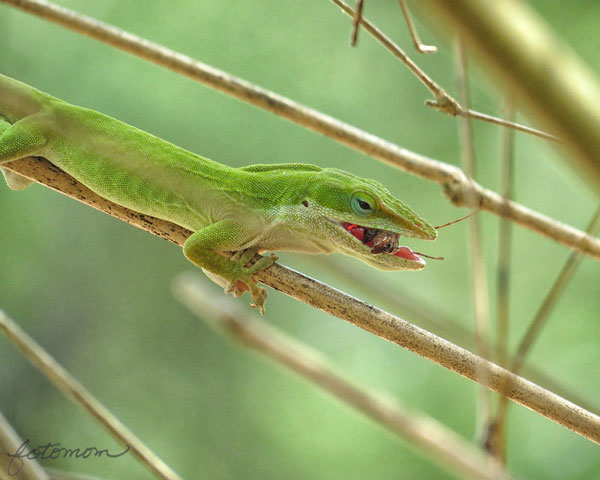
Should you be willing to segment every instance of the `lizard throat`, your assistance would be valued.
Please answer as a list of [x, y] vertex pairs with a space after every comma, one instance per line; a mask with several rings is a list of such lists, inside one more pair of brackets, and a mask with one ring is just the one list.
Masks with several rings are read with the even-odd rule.
[[385, 230], [367, 227], [346, 222], [341, 222], [341, 226], [349, 233], [359, 240], [363, 244], [371, 248], [371, 253], [375, 255], [383, 253], [390, 254], [394, 256], [421, 263], [425, 263], [423, 259], [406, 246], [398, 246], [398, 239], [401, 234]]

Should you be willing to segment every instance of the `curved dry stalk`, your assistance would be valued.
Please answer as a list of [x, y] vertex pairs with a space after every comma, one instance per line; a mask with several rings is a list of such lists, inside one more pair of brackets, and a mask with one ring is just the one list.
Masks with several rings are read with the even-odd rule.
[[600, 192], [600, 84], [588, 67], [551, 30], [526, 2], [507, 0], [500, 2], [492, 2], [485, 0], [467, 0], [459, 2], [449, 2], [445, 0], [428, 0], [418, 3], [427, 7], [428, 12], [437, 14], [442, 23], [450, 25], [494, 70], [494, 80], [500, 80], [501, 86], [513, 91], [522, 102], [535, 112], [547, 129], [560, 137], [571, 155], [569, 159], [565, 159], [596, 192]]
[[[436, 100], [433, 106], [438, 109], [454, 116], [458, 115], [462, 108], [458, 102], [452, 97], [436, 82], [425, 72], [396, 44], [372, 23], [361, 15], [360, 22], [364, 29], [385, 47], [393, 55], [406, 65], [424, 86], [432, 93]], [[342, 0], [331, 0], [344, 13], [353, 18], [357, 17], [354, 10]]]
[[[503, 385], [511, 385], [511, 389], [501, 392], [509, 398], [596, 443], [600, 444], [600, 417], [523, 378], [517, 376], [451, 343], [386, 312], [279, 264], [275, 264], [255, 275], [257, 280], [279, 291], [405, 348], [473, 381], [477, 381], [477, 373], [484, 370], [488, 388], [500, 393]], [[108, 214], [179, 245], [183, 243], [192, 232], [170, 222], [143, 215], [113, 203], [99, 196], [61, 170], [46, 161], [28, 157], [3, 166]]]
[[458, 206], [468, 205], [465, 200], [465, 192], [474, 187], [478, 205], [493, 213], [504, 217], [570, 248], [576, 249], [596, 259], [600, 259], [600, 240], [592, 237], [573, 227], [561, 223], [514, 202], [505, 203], [500, 195], [479, 185], [468, 182], [462, 171], [455, 167], [402, 148], [348, 124], [233, 76], [183, 55], [114, 27], [41, 0], [0, 0], [23, 10], [64, 26], [203, 83], [222, 92], [264, 109], [400, 169], [440, 184], [452, 202]]
[[427, 45], [422, 43], [413, 22], [407, 5], [406, 4], [406, 0], [398, 0], [409, 31], [412, 40], [415, 48], [419, 53], [434, 53], [438, 50], [436, 46], [432, 45]]
[[283, 365], [347, 404], [352, 406], [395, 434], [405, 439], [422, 454], [446, 469], [455, 473], [459, 478], [492, 479], [508, 479], [507, 474], [488, 461], [477, 448], [433, 418], [421, 412], [408, 409], [386, 395], [356, 384], [336, 371], [319, 352], [280, 331], [255, 315], [250, 316], [237, 308], [237, 303], [225, 297], [215, 297], [213, 289], [200, 282], [197, 274], [185, 274], [176, 278], [173, 287], [175, 296], [197, 316], [221, 333], [228, 335], [246, 347], [257, 351], [276, 363]]
[[[554, 142], [560, 143], [560, 139], [540, 130], [469, 109], [464, 103], [458, 101], [451, 96], [438, 84], [425, 73], [403, 50], [372, 23], [361, 15], [360, 22], [368, 33], [381, 43], [393, 55], [405, 64], [413, 73], [430, 91], [437, 100], [426, 100], [425, 104], [449, 115], [475, 119], [504, 127], [510, 128]], [[355, 13], [348, 5], [341, 0], [331, 0], [345, 13], [356, 18]]]
[[158, 478], [166, 480], [181, 480], [179, 476], [130, 431], [82, 385], [75, 379], [38, 344], [0, 310], [0, 330], [14, 346], [20, 350], [27, 358], [35, 366], [72, 402], [82, 407], [98, 421], [120, 444], [129, 448], [134, 456]]

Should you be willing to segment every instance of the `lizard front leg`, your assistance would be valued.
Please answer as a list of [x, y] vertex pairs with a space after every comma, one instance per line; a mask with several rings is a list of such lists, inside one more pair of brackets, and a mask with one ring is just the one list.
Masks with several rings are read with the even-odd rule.
[[[35, 123], [30, 116], [11, 125], [0, 117], [0, 165], [21, 158], [36, 154], [46, 143], [46, 139], [35, 127]], [[14, 190], [22, 190], [31, 184], [32, 181], [22, 176], [10, 171], [0, 168], [5, 178], [7, 185]]]
[[[222, 220], [206, 227], [192, 234], [186, 241], [183, 247], [184, 254], [191, 262], [227, 281], [224, 292], [239, 296], [245, 291], [244, 284], [249, 289], [254, 301], [252, 306], [260, 309], [261, 314], [264, 314], [264, 305], [266, 298], [266, 291], [257, 285], [252, 276], [275, 262], [277, 258], [273, 255], [262, 258], [252, 265], [246, 266], [256, 253], [257, 249], [248, 249], [240, 252], [240, 245], [246, 241], [250, 234], [247, 227], [234, 220]], [[237, 251], [236, 255], [230, 260], [218, 252]]]

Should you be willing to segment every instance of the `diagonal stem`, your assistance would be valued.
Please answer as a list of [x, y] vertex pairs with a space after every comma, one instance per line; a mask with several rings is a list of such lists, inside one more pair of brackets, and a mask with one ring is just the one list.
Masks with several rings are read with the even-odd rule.
[[517, 130], [532, 135], [557, 143], [561, 143], [561, 140], [557, 137], [540, 130], [520, 124], [516, 122], [492, 116], [479, 112], [469, 109], [461, 111], [460, 115], [501, 126], [506, 127], [510, 130]]
[[412, 40], [416, 50], [420, 53], [434, 53], [438, 51], [437, 47], [433, 45], [427, 45], [422, 43], [413, 22], [407, 5], [405, 0], [398, 0], [401, 8]]
[[158, 478], [165, 480], [180, 480], [179, 476], [148, 447], [131, 432], [103, 405], [81, 384], [74, 378], [53, 358], [12, 320], [0, 310], [0, 330], [14, 346], [20, 350], [66, 397], [83, 408], [90, 414], [120, 443], [124, 446]]

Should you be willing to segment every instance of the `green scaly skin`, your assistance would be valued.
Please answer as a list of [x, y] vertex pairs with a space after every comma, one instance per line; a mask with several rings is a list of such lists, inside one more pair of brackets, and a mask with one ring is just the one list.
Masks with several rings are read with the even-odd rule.
[[[275, 262], [275, 256], [263, 257], [252, 265], [248, 265], [255, 253], [270, 250], [322, 253], [338, 252], [355, 257], [380, 270], [419, 270], [426, 264], [420, 259], [403, 258], [386, 253], [375, 254], [344, 227], [343, 223], [392, 232], [410, 237], [433, 240], [437, 237], [436, 230], [409, 207], [393, 196], [379, 183], [336, 169], [304, 164], [253, 165], [241, 168], [231, 168], [189, 152], [147, 133], [95, 111], [72, 105], [0, 74], [0, 164], [28, 156], [44, 157], [105, 198], [136, 211], [170, 221], [194, 231], [183, 246], [185, 256], [204, 270], [225, 280], [226, 292], [236, 295], [250, 289], [255, 305], [264, 313], [265, 291], [257, 286], [251, 276]], [[14, 189], [24, 189], [32, 181], [2, 169], [9, 186]], [[238, 252], [231, 260], [224, 256], [222, 252]]]

